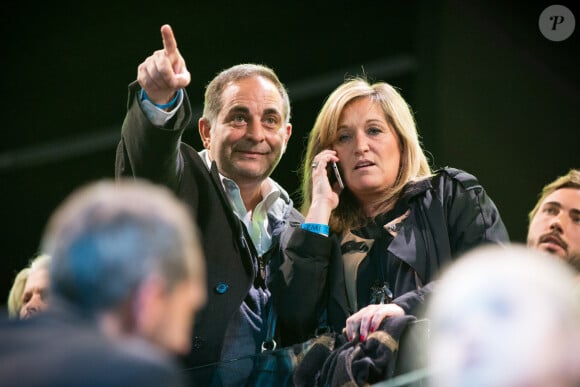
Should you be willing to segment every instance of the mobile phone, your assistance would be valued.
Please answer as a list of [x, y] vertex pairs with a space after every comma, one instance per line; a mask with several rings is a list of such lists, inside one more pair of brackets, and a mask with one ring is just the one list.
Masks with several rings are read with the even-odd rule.
[[336, 162], [330, 162], [330, 168], [333, 171], [329, 171], [329, 179], [331, 186], [334, 185], [334, 182], [337, 182], [341, 190], [345, 189], [344, 188], [343, 180], [342, 180], [339, 168]]

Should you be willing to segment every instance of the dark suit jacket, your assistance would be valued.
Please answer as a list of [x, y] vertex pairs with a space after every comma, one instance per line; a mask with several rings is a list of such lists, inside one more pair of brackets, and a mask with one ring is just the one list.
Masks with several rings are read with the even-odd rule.
[[[184, 365], [194, 377], [197, 385], [208, 385], [214, 367], [198, 367], [219, 361], [225, 333], [232, 316], [240, 307], [257, 275], [254, 263], [255, 250], [245, 228], [232, 210], [221, 183], [215, 163], [208, 169], [195, 149], [180, 141], [183, 131], [191, 122], [192, 114], [188, 98], [185, 92], [183, 105], [171, 121], [162, 128], [154, 126], [144, 114], [137, 100], [136, 92], [140, 86], [134, 82], [130, 87], [128, 111], [123, 124], [122, 137], [117, 150], [116, 177], [131, 176], [144, 178], [169, 187], [188, 205], [201, 233], [201, 241], [206, 259], [208, 299], [205, 308], [196, 314], [192, 350]], [[283, 260], [282, 253], [290, 225], [299, 225], [303, 218], [293, 207], [289, 200], [283, 220], [269, 218], [274, 243], [266, 258], [277, 265]], [[285, 332], [285, 343], [300, 340], [289, 331]], [[270, 277], [284, 280], [278, 274]], [[283, 314], [279, 320], [285, 320]]]
[[167, 386], [184, 386], [179, 369], [170, 357], [142, 339], [134, 339], [114, 342], [103, 336], [93, 323], [69, 311], [60, 310], [57, 312], [46, 312], [28, 320], [12, 320], [4, 319], [0, 321], [0, 384], [4, 387], [59, 387], [148, 386], [152, 387]]

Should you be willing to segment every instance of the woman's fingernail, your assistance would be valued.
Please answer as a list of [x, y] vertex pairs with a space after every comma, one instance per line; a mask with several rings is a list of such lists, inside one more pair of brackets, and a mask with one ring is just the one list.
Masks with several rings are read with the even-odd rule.
[[360, 340], [361, 342], [365, 340], [365, 336], [361, 335], [360, 336]]
[[374, 327], [370, 327], [370, 331], [371, 333], [375, 331], [375, 328]]

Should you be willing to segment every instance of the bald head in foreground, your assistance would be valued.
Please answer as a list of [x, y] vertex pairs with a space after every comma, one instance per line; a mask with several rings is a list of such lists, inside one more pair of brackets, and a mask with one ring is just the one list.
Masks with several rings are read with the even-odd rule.
[[507, 247], [489, 246], [472, 250], [442, 273], [440, 283], [427, 308], [427, 315], [431, 322], [431, 337], [428, 350], [430, 367], [433, 372], [430, 387], [576, 387], [580, 384], [580, 302], [573, 290], [577, 284], [574, 270], [565, 263], [544, 252], [517, 245]]

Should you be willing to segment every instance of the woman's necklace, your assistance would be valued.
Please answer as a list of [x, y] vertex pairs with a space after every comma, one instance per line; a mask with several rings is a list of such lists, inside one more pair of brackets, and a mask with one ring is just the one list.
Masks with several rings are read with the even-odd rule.
[[387, 304], [393, 301], [393, 294], [389, 287], [388, 282], [382, 280], [382, 286], [380, 280], [376, 280], [373, 286], [371, 286], [370, 291], [371, 295], [369, 304]]
[[385, 256], [386, 248], [392, 239], [391, 235], [384, 235], [385, 231], [379, 228], [376, 233], [376, 238], [375, 251], [373, 252], [375, 264], [376, 272], [378, 274], [378, 278], [373, 283], [370, 288], [370, 295], [369, 304], [389, 304], [393, 299], [393, 294], [390, 288], [390, 286], [386, 279], [385, 266], [389, 262], [382, 262], [389, 257]]

